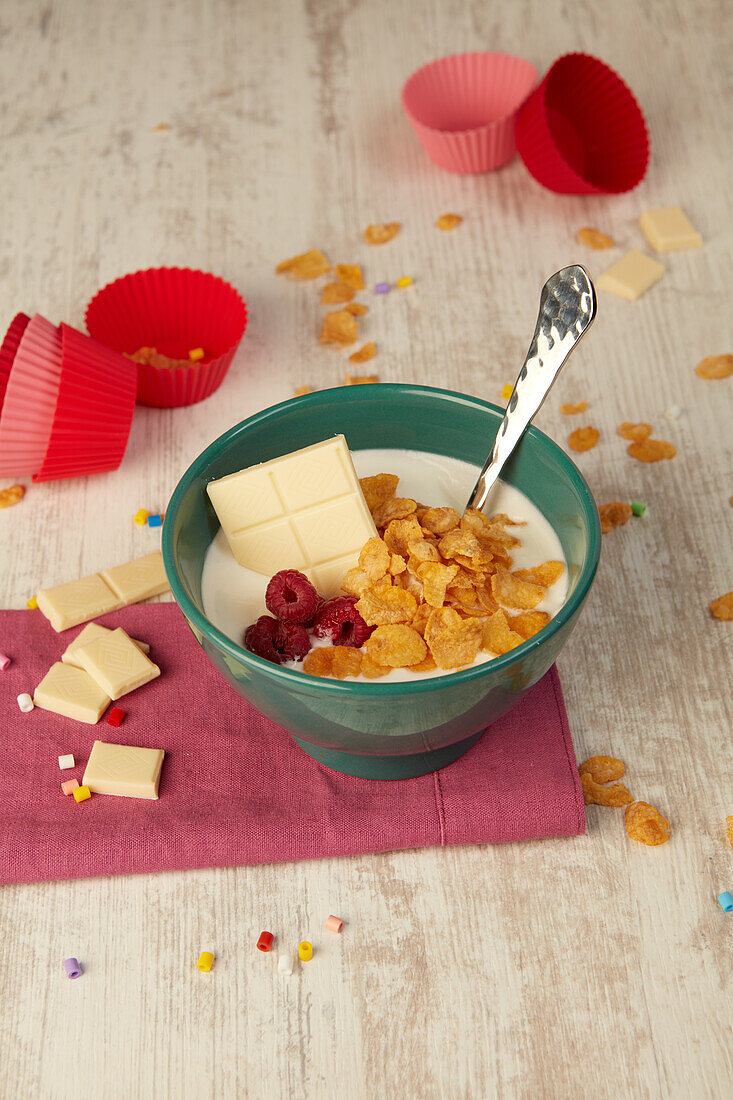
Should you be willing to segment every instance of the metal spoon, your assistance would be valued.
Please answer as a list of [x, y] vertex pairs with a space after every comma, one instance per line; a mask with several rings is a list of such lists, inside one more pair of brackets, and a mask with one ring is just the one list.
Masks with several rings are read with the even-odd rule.
[[543, 402], [567, 358], [593, 320], [596, 314], [596, 295], [591, 279], [582, 266], [574, 265], [563, 269], [551, 276], [543, 287], [535, 332], [523, 366], [516, 381], [502, 422], [499, 427], [492, 451], [465, 507], [480, 509], [484, 506], [500, 472]]

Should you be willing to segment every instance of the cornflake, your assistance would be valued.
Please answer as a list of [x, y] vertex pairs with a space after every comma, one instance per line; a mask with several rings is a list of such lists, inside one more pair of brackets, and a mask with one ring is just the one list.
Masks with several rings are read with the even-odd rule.
[[410, 543], [421, 536], [420, 528], [417, 519], [413, 514], [406, 518], [392, 520], [384, 530], [384, 539], [392, 553], [405, 557], [409, 554]]
[[379, 580], [387, 573], [390, 563], [390, 551], [381, 538], [375, 537], [368, 540], [364, 545], [359, 555], [359, 566], [372, 582]]
[[703, 359], [695, 368], [695, 373], [700, 377], [709, 380], [718, 380], [726, 378], [733, 374], [733, 355], [729, 354], [714, 356], [709, 356]]
[[676, 448], [668, 441], [647, 438], [639, 442], [632, 442], [627, 449], [628, 454], [638, 460], [645, 463], [650, 463], [673, 458], [676, 454]]
[[633, 801], [631, 794], [623, 783], [614, 782], [607, 786], [600, 785], [589, 772], [583, 772], [580, 776], [585, 805], [597, 805], [611, 807], [617, 807], [626, 806]]
[[368, 342], [360, 349], [349, 356], [349, 360], [352, 362], [364, 362], [369, 360], [376, 355], [376, 346], [374, 342]]
[[519, 580], [502, 566], [497, 566], [497, 572], [491, 577], [491, 584], [492, 594], [501, 607], [516, 608], [522, 610], [528, 610], [533, 608], [544, 599], [545, 592], [542, 586], [526, 581]]
[[619, 501], [615, 501], [600, 505], [598, 509], [601, 523], [601, 530], [604, 535], [613, 529], [626, 524], [632, 516], [632, 509], [630, 505]]
[[643, 422], [636, 424], [629, 422], [623, 422], [617, 429], [618, 434], [625, 439], [631, 441], [640, 442], [648, 438], [652, 433], [652, 427], [650, 424]]
[[517, 632], [513, 630], [504, 611], [500, 608], [487, 620], [482, 625], [482, 648], [497, 655], [501, 655], [521, 644], [525, 639]]
[[399, 476], [385, 473], [381, 473], [360, 479], [360, 485], [368, 507], [372, 512], [381, 504], [394, 497], [399, 481]]
[[386, 243], [393, 239], [399, 231], [401, 227], [400, 223], [382, 223], [368, 226], [364, 233], [364, 240], [371, 245], [378, 245]]
[[733, 619], [733, 590], [712, 601], [710, 605], [710, 610], [714, 618], [727, 621]]
[[581, 452], [587, 451], [596, 446], [599, 438], [599, 431], [595, 428], [591, 426], [579, 428], [570, 433], [568, 440], [568, 444], [574, 451]]
[[319, 249], [313, 249], [307, 252], [293, 257], [278, 264], [276, 268], [276, 274], [283, 274], [292, 279], [303, 280], [313, 279], [325, 274], [331, 270], [331, 265], [326, 256]]
[[436, 222], [436, 227], [444, 231], [450, 231], [461, 223], [463, 219], [462, 216], [452, 213], [447, 213], [439, 217]]
[[560, 413], [564, 415], [575, 415], [585, 411], [588, 409], [588, 402], [582, 401], [574, 404], [567, 403], [560, 406]]
[[330, 312], [325, 316], [321, 333], [319, 339], [322, 344], [335, 343], [343, 346], [354, 343], [358, 334], [358, 323], [350, 312], [345, 309]]
[[344, 306], [346, 310], [356, 317], [364, 315], [368, 312], [368, 306], [361, 303], [352, 301], [348, 305]]
[[387, 527], [392, 521], [407, 517], [414, 513], [416, 509], [416, 502], [409, 498], [393, 498], [374, 508], [372, 512], [375, 524], [378, 528], [383, 527]]
[[376, 384], [379, 380], [377, 375], [357, 376], [352, 376], [347, 373], [345, 377], [345, 384], [349, 386], [354, 385]]
[[333, 304], [349, 302], [355, 295], [355, 289], [342, 282], [333, 282], [327, 284], [323, 287], [320, 302], [323, 304]]
[[478, 653], [482, 638], [481, 624], [477, 620], [471, 619], [462, 620], [454, 609], [444, 608], [433, 610], [427, 621], [425, 628], [425, 640], [438, 667], [444, 669], [458, 668], [473, 663]]
[[726, 816], [726, 834], [729, 842], [733, 847], [733, 816]]
[[455, 509], [447, 507], [425, 509], [418, 517], [420, 523], [423, 528], [434, 534], [439, 535], [445, 534], [459, 526], [461, 518], [460, 513]]
[[564, 572], [564, 563], [555, 560], [551, 560], [529, 569], [517, 570], [511, 575], [517, 579], [523, 581], [527, 581], [544, 587], [548, 587], [554, 584]]
[[25, 493], [25, 489], [21, 484], [16, 484], [0, 491], [0, 509], [14, 506], [22, 499]]
[[625, 774], [625, 764], [619, 759], [603, 755], [599, 755], [589, 758], [580, 765], [578, 770], [580, 775], [589, 774], [597, 783], [602, 784], [618, 780]]
[[355, 290], [361, 290], [365, 289], [362, 271], [360, 265], [356, 264], [348, 264], [340, 263], [335, 266], [334, 272], [336, 276], [342, 283]]
[[428, 561], [421, 564], [417, 571], [417, 576], [422, 583], [425, 602], [434, 608], [443, 608], [446, 596], [446, 589], [458, 571], [458, 566], [453, 565], [449, 566], [441, 563]]
[[307, 394], [314, 392], [313, 388], [308, 385], [302, 385], [294, 391], [294, 396], [298, 397]]
[[615, 245], [615, 240], [597, 229], [590, 227], [583, 227], [577, 231], [576, 237], [579, 243], [584, 244], [595, 250], [603, 250]]
[[396, 668], [413, 666], [421, 663], [427, 655], [427, 647], [421, 635], [409, 625], [384, 625], [376, 628], [365, 643], [367, 654], [375, 664]]
[[311, 649], [304, 659], [302, 668], [305, 673], [315, 676], [322, 677], [330, 676], [340, 679], [358, 676], [361, 668], [362, 660], [362, 655], [359, 650], [349, 646], [325, 646]]
[[538, 633], [550, 620], [549, 613], [534, 610], [530, 610], [514, 616], [509, 620], [509, 624], [512, 630], [526, 640]]
[[390, 625], [398, 623], [409, 623], [415, 616], [417, 609], [417, 601], [412, 594], [403, 589], [391, 586], [373, 588], [363, 593], [355, 605], [357, 610], [362, 616], [368, 625]]
[[627, 806], [625, 813], [625, 827], [628, 835], [632, 839], [649, 846], [657, 846], [667, 842], [670, 834], [670, 823], [652, 806], [645, 802], [639, 801]]

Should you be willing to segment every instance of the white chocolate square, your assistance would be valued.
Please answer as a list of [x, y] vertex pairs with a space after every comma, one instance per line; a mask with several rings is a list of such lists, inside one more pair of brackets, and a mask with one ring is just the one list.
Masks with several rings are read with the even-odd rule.
[[164, 750], [120, 745], [95, 741], [84, 774], [82, 782], [92, 793], [148, 799], [157, 799], [160, 773], [164, 756]]
[[37, 594], [38, 607], [51, 623], [54, 629], [59, 632], [122, 606], [122, 601], [97, 573], [53, 588], [40, 590]]
[[243, 566], [268, 576], [287, 568], [299, 569], [307, 575], [325, 596], [337, 595], [343, 574], [357, 563], [359, 552], [366, 541], [377, 533], [353, 466], [346, 439], [341, 435], [214, 481], [207, 486], [208, 493], [235, 559]]
[[151, 553], [129, 562], [100, 572], [100, 576], [124, 604], [136, 603], [167, 591], [169, 587], [160, 550], [156, 550]]
[[[111, 633], [111, 630], [97, 623], [88, 623], [76, 637], [69, 644], [61, 657], [63, 663], [82, 668], [75, 655], [77, 649]], [[148, 654], [150, 649], [148, 644], [135, 639], [130, 639], [143, 653]]]
[[635, 301], [660, 279], [665, 272], [663, 265], [639, 250], [632, 250], [601, 274], [596, 281], [596, 287], [610, 292], [628, 301]]
[[131, 640], [124, 630], [119, 628], [75, 650], [75, 656], [78, 663], [112, 700], [116, 700], [160, 675], [160, 670]]
[[658, 253], [698, 248], [702, 246], [702, 236], [696, 231], [683, 211], [679, 208], [665, 208], [643, 212], [639, 220], [640, 226], [651, 246]]
[[34, 702], [36, 706], [73, 719], [95, 725], [111, 701], [109, 695], [83, 670], [57, 662], [51, 668], [36, 689], [34, 695]]

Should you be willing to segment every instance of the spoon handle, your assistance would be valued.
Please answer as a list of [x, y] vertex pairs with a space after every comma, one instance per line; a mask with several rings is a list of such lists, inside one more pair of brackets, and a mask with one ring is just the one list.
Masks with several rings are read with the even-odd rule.
[[466, 507], [482, 509], [504, 465], [542, 404], [566, 359], [596, 316], [596, 295], [590, 277], [581, 265], [573, 265], [558, 271], [548, 279], [542, 290], [536, 328], [523, 366], [518, 376], [503, 419], [499, 427], [492, 451], [480, 475]]

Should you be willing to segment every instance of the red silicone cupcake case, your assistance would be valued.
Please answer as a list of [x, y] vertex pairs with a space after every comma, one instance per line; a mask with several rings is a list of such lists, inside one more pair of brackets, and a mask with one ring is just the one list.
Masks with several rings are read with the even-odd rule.
[[200, 347], [204, 349], [204, 359], [179, 368], [158, 368], [138, 363], [138, 403], [160, 407], [175, 407], [193, 404], [211, 395], [224, 379], [247, 326], [247, 308], [239, 293], [222, 279], [212, 274], [185, 268], [155, 268], [129, 274], [112, 282], [99, 291], [87, 306], [85, 322], [92, 337], [119, 352], [133, 353], [142, 347], [155, 347], [159, 353], [175, 359], [186, 359], [190, 350]]
[[26, 326], [15, 354], [7, 384], [0, 420], [0, 476], [30, 475], [36, 473], [42, 463], [50, 435], [57, 400], [61, 362], [61, 343], [59, 329], [39, 315], [35, 315]]
[[635, 188], [645, 175], [649, 157], [649, 140], [644, 116], [631, 90], [609, 65], [590, 55], [571, 53], [558, 58], [519, 111], [516, 123], [516, 141], [519, 154], [528, 170], [541, 185], [554, 192], [568, 194], [621, 193]]
[[137, 373], [135, 364], [84, 334], [61, 323], [61, 369], [57, 402], [50, 437], [41, 467], [34, 478], [36, 482], [79, 476], [116, 469], [121, 463], [128, 440], [135, 404]]
[[0, 412], [1, 414], [8, 381], [15, 356], [23, 334], [30, 320], [27, 314], [19, 312], [12, 320], [0, 347]]

